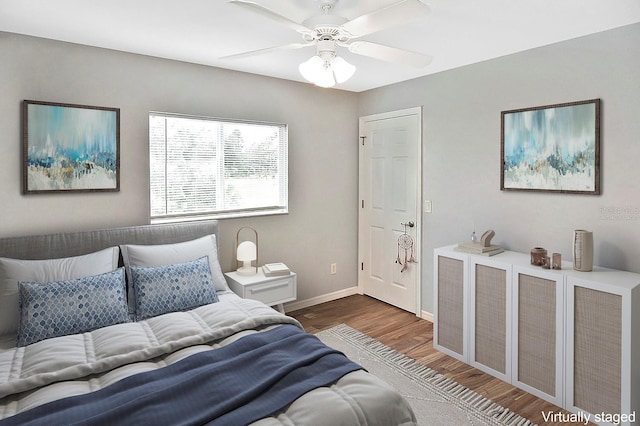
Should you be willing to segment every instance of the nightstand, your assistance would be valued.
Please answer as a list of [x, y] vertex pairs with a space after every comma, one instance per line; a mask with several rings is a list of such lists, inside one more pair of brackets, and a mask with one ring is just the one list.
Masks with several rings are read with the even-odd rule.
[[225, 273], [226, 280], [231, 290], [239, 296], [243, 298], [257, 300], [271, 306], [277, 305], [280, 312], [284, 313], [283, 303], [296, 300], [297, 294], [297, 289], [296, 274], [292, 272], [290, 275], [267, 277], [263, 273], [262, 268], [258, 268], [258, 272], [254, 275], [247, 276], [241, 275], [234, 271]]

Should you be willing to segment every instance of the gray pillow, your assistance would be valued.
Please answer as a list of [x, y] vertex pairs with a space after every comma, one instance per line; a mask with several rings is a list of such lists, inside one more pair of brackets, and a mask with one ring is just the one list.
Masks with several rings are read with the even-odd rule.
[[127, 274], [129, 290], [129, 310], [131, 314], [135, 314], [136, 301], [132, 286], [131, 266], [165, 266], [198, 259], [204, 256], [208, 257], [212, 281], [216, 291], [226, 291], [228, 287], [220, 266], [218, 258], [216, 236], [212, 234], [185, 242], [169, 244], [151, 245], [122, 245], [121, 249]]
[[89, 254], [65, 258], [38, 260], [26, 260], [7, 258], [0, 258], [0, 336], [17, 333], [19, 316], [18, 281], [49, 282], [80, 278], [113, 271], [118, 267], [119, 247], [112, 247]]

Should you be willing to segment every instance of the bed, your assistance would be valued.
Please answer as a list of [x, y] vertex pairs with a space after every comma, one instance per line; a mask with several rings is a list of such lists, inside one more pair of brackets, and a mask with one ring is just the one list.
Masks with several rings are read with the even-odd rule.
[[416, 425], [415, 417], [407, 401], [396, 391], [308, 333], [293, 319], [259, 302], [238, 298], [227, 286], [218, 261], [218, 221], [203, 221], [187, 223], [142, 226], [0, 239], [0, 425], [103, 424], [324, 425]]

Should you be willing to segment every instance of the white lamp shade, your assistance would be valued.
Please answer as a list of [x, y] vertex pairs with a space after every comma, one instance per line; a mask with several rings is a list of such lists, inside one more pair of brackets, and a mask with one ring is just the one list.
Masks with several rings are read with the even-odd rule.
[[250, 241], [244, 241], [238, 245], [237, 250], [237, 260], [245, 262], [249, 262], [253, 261], [257, 259], [257, 248], [254, 242]]
[[316, 55], [299, 65], [299, 70], [302, 76], [307, 80], [321, 87], [331, 87], [338, 83], [343, 83], [352, 77], [355, 72], [356, 67], [340, 57], [335, 56], [329, 59], [324, 59]]
[[323, 87], [333, 87], [336, 83], [331, 67], [323, 65], [322, 70], [318, 73], [318, 77], [314, 83], [318, 86]]
[[341, 57], [335, 57], [331, 62], [331, 66], [335, 75], [336, 83], [343, 83], [350, 79], [354, 74], [356, 70], [355, 66], [349, 63]]
[[237, 269], [237, 273], [241, 275], [253, 275], [257, 273], [257, 268], [252, 266], [250, 262], [257, 260], [257, 248], [256, 244], [251, 241], [244, 241], [238, 245], [237, 250], [237, 260], [242, 262], [242, 266]]
[[305, 62], [299, 65], [299, 70], [301, 74], [304, 78], [310, 82], [315, 83], [323, 69], [324, 61], [318, 56], [314, 56]]

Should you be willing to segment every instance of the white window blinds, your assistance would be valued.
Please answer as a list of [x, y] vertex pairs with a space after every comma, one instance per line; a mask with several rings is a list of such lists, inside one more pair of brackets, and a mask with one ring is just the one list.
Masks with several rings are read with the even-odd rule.
[[201, 216], [226, 217], [281, 213], [286, 213], [288, 208], [287, 179], [288, 170], [287, 155], [287, 126], [283, 124], [223, 120], [219, 119], [152, 112], [149, 117], [150, 171], [150, 215], [152, 220]]

